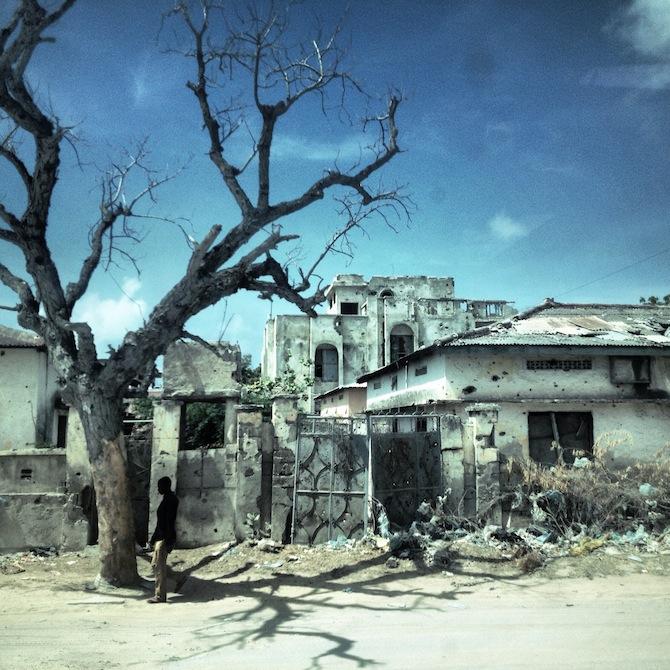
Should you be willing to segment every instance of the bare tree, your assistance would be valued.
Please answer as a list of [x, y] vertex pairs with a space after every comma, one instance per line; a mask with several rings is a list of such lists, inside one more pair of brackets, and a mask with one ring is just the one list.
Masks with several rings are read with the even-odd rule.
[[[0, 122], [8, 131], [0, 141], [0, 155], [17, 174], [25, 192], [25, 206], [21, 213], [0, 202], [0, 241], [17, 248], [25, 260], [25, 275], [0, 262], [0, 280], [17, 295], [17, 322], [43, 337], [65, 393], [82, 420], [99, 509], [100, 577], [116, 584], [132, 584], [137, 579], [133, 526], [122, 432], [122, 399], [130, 381], [147, 373], [169, 344], [182, 335], [186, 321], [195, 314], [244, 288], [265, 297], [280, 296], [310, 314], [325, 297], [314, 272], [326, 251], [345, 248], [348, 233], [375, 212], [385, 216], [389, 209], [402, 215], [405, 204], [398, 191], [369, 186], [370, 179], [398, 153], [396, 118], [400, 98], [392, 94], [383, 113], [364, 120], [377, 125], [379, 136], [367, 159], [344, 171], [335, 166], [291, 199], [273, 202], [271, 195], [271, 152], [277, 121], [304, 98], [320, 96], [325, 109], [328, 91], [337, 89], [337, 99], [358, 86], [342, 67], [336, 32], [290, 48], [281, 45], [286, 26], [279, 11], [228, 16], [215, 2], [178, 3], [168, 17], [188, 35], [191, 45], [186, 53], [195, 64], [195, 77], [187, 84], [196, 100], [209, 145], [209, 158], [239, 210], [239, 218], [227, 229], [215, 224], [199, 242], [192, 242], [192, 253], [181, 278], [165, 294], [139, 330], [128, 332], [119, 346], [100, 364], [90, 325], [73, 321], [73, 310], [86, 291], [96, 270], [112, 261], [117, 253], [127, 253], [122, 241], [137, 236], [129, 223], [143, 216], [142, 203], [152, 197], [163, 181], [145, 168], [143, 147], [109, 170], [102, 184], [99, 217], [89, 231], [90, 250], [75, 280], [64, 286], [47, 243], [46, 234], [63, 144], [68, 140], [68, 132], [37, 98], [26, 81], [26, 68], [40, 42], [53, 41], [44, 33], [73, 7], [75, 0], [65, 0], [48, 10], [36, 0], [18, 0], [18, 6], [0, 34]], [[275, 254], [281, 245], [299, 236], [285, 232], [279, 222], [322, 199], [332, 191], [341, 204], [343, 225], [309, 269], [297, 269], [295, 282]], [[259, 119], [248, 161], [236, 166], [226, 150], [230, 137], [241, 128], [254, 129], [247, 120], [250, 109]], [[146, 171], [146, 187], [133, 197], [128, 196], [128, 174]], [[226, 82], [246, 82], [248, 107], [228, 95]], [[245, 170], [256, 170], [254, 194], [243, 187], [240, 177]], [[33, 142], [35, 155], [28, 161], [19, 144], [22, 138]]]

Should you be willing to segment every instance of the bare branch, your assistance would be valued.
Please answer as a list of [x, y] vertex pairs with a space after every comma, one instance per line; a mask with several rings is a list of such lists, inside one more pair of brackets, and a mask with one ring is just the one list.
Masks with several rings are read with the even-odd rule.
[[[17, 246], [20, 246], [20, 240], [17, 234], [11, 230], [7, 230], [0, 228], [0, 240], [4, 240]], [[3, 209], [0, 203], [0, 217], [5, 218], [5, 214], [1, 213]]]
[[[146, 198], [155, 201], [155, 191], [162, 185], [176, 177], [180, 171], [156, 179], [154, 173], [143, 163], [148, 154], [146, 138], [138, 146], [134, 153], [127, 152], [127, 161], [123, 164], [112, 164], [112, 168], [107, 173], [101, 183], [100, 219], [92, 228], [89, 235], [91, 251], [83, 263], [77, 281], [69, 283], [66, 290], [66, 305], [69, 314], [75, 304], [87, 290], [91, 279], [101, 260], [104, 249], [104, 240], [108, 238], [108, 254], [106, 268], [113, 264], [113, 254], [117, 253], [127, 258], [139, 273], [135, 260], [127, 251], [118, 245], [118, 239], [130, 240], [139, 243], [142, 239], [129, 227], [129, 219], [134, 218], [149, 218], [164, 221], [171, 221], [162, 217], [153, 217], [135, 212], [135, 207]], [[141, 169], [147, 176], [147, 186], [131, 198], [126, 198], [126, 186], [131, 172]], [[120, 219], [122, 225], [121, 230], [118, 234], [113, 228]]]
[[17, 129], [15, 127], [0, 143], [0, 156], [4, 157], [15, 169], [19, 176], [22, 180], [28, 192], [32, 190], [33, 181], [32, 177], [23, 161], [18, 156], [12, 142], [13, 137]]
[[323, 198], [325, 191], [335, 186], [344, 186], [354, 189], [361, 197], [363, 205], [368, 205], [380, 199], [388, 199], [390, 194], [373, 194], [364, 185], [365, 180], [389, 162], [400, 151], [397, 141], [398, 132], [395, 119], [396, 112], [401, 101], [400, 97], [392, 96], [389, 100], [388, 113], [378, 119], [383, 128], [385, 123], [388, 137], [384, 142], [384, 148], [376, 158], [352, 174], [343, 173], [337, 170], [327, 172], [325, 176], [318, 180], [300, 196], [292, 200], [282, 202], [270, 207], [274, 219], [292, 214], [306, 207]]
[[43, 332], [44, 321], [39, 315], [39, 303], [27, 282], [13, 274], [5, 264], [0, 263], [0, 281], [14, 292], [19, 299], [20, 303], [15, 310], [19, 313], [19, 323], [38, 332]]
[[218, 224], [213, 226], [200, 243], [195, 247], [187, 268], [187, 274], [191, 274], [199, 269], [204, 259], [206, 254], [215, 240], [221, 232], [222, 227]]
[[251, 201], [237, 179], [239, 171], [224, 158], [219, 124], [212, 111], [209, 100], [207, 89], [207, 75], [206, 70], [208, 61], [204, 51], [204, 37], [209, 27], [208, 18], [208, 3], [203, 4], [203, 19], [200, 29], [195, 25], [185, 4], [181, 2], [174, 10], [180, 14], [195, 40], [195, 48], [194, 55], [197, 67], [197, 76], [195, 82], [188, 82], [187, 86], [197, 98], [204, 124], [209, 136], [210, 144], [209, 158], [218, 169], [222, 176], [227, 187], [235, 199], [243, 215], [248, 215], [252, 209]]

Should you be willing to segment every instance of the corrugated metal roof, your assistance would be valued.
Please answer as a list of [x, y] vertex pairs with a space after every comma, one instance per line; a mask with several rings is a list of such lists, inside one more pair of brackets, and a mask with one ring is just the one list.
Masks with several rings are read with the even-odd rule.
[[0, 348], [40, 348], [44, 346], [44, 342], [42, 338], [30, 332], [13, 329], [0, 325]]
[[612, 331], [595, 333], [591, 335], [568, 335], [561, 333], [538, 332], [534, 333], [521, 333], [517, 331], [511, 331], [500, 333], [493, 333], [474, 338], [464, 338], [450, 342], [444, 346], [511, 346], [515, 345], [524, 346], [573, 346], [596, 347], [626, 347], [665, 348], [670, 347], [670, 338], [659, 336], [636, 336]]
[[670, 351], [670, 305], [566, 304], [548, 300], [507, 320], [448, 336], [416, 351], [393, 363], [361, 376], [358, 381], [366, 381], [381, 373], [404, 366], [409, 360], [421, 358], [437, 348], [473, 346], [493, 346], [602, 347], [653, 349]]
[[510, 346], [514, 345], [541, 346], [631, 347], [658, 348], [670, 347], [668, 327], [670, 323], [670, 310], [663, 307], [651, 308], [646, 305], [568, 305], [548, 301], [543, 305], [506, 321], [493, 324], [488, 327], [460, 334], [436, 342], [436, 346]]
[[651, 323], [635, 319], [607, 321], [599, 316], [547, 316], [543, 314], [516, 321], [512, 320], [492, 325], [484, 332], [461, 333], [459, 337], [438, 342], [438, 346], [502, 346], [519, 345], [597, 347], [650, 347], [657, 348], [670, 347], [670, 337], [666, 336], [663, 328], [656, 330]]

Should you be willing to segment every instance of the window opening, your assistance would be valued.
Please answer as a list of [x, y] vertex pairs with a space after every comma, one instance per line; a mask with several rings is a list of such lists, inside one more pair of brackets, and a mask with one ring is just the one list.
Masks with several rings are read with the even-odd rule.
[[631, 357], [610, 357], [610, 379], [614, 383], [649, 384], [651, 380], [650, 367], [650, 357], [635, 356]]
[[398, 383], [398, 379], [397, 375], [393, 375], [391, 379], [391, 390], [397, 390]]
[[391, 356], [390, 363], [394, 362], [414, 351], [414, 336], [410, 327], [404, 324], [401, 324], [394, 327], [391, 331], [390, 340]]
[[338, 382], [338, 353], [336, 348], [331, 345], [321, 345], [316, 349], [315, 356], [315, 378], [321, 381], [328, 382]]
[[529, 453], [531, 459], [544, 465], [550, 466], [562, 462], [569, 465], [573, 463], [576, 457], [593, 457], [593, 427], [592, 414], [588, 412], [529, 412], [528, 417]]
[[423, 367], [416, 368], [415, 371], [415, 376], [421, 376], [427, 374], [427, 366], [421, 366]]
[[182, 433], [179, 445], [179, 450], [191, 450], [217, 448], [223, 448], [225, 444], [225, 403], [209, 402], [192, 402], [184, 405], [183, 412], [183, 424]]
[[68, 416], [68, 414], [58, 414], [57, 419], [57, 428], [56, 443], [56, 447], [61, 448], [65, 448], [66, 446]]
[[344, 315], [357, 315], [359, 312], [359, 308], [358, 303], [352, 302], [341, 302], [340, 305], [340, 313]]
[[20, 479], [26, 481], [32, 481], [32, 473], [33, 473], [32, 469], [28, 468], [24, 469], [21, 469], [20, 474]]

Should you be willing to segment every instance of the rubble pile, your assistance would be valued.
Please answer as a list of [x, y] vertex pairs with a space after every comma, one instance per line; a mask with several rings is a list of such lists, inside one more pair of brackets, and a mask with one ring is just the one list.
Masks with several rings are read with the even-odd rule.
[[514, 527], [509, 527], [510, 513], [507, 526], [485, 525], [453, 515], [446, 508], [446, 498], [438, 497], [434, 505], [424, 501], [417, 510], [416, 519], [408, 530], [391, 533], [384, 509], [378, 510], [377, 529], [386, 530], [389, 551], [394, 559], [421, 560], [430, 566], [445, 567], [449, 564], [450, 554], [457, 553], [459, 545], [476, 545], [495, 549], [504, 559], [517, 560], [523, 570], [530, 571], [539, 567], [549, 558], [565, 556], [581, 556], [598, 550], [613, 554], [628, 551], [656, 553], [670, 551], [670, 478], [664, 478], [665, 471], [657, 466], [656, 473], [661, 475], [654, 484], [647, 482], [638, 483], [640, 472], [632, 467], [615, 476], [605, 470], [597, 471], [593, 465], [568, 471], [564, 469], [557, 472], [543, 470], [541, 483], [558, 485], [540, 490], [537, 481], [527, 481], [514, 492], [512, 506], [514, 511], [525, 513], [525, 517], [517, 513]]

